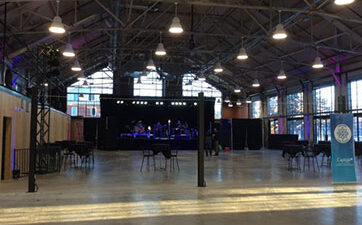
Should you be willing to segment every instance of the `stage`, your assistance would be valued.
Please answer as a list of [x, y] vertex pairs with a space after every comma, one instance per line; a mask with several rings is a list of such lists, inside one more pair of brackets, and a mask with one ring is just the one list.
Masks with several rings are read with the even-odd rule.
[[120, 150], [151, 150], [153, 144], [168, 144], [170, 145], [172, 150], [197, 150], [198, 148], [198, 140], [196, 139], [184, 139], [174, 138], [170, 139], [166, 138], [149, 138], [139, 137], [135, 138], [131, 137], [120, 137], [118, 141], [118, 145], [117, 149]]

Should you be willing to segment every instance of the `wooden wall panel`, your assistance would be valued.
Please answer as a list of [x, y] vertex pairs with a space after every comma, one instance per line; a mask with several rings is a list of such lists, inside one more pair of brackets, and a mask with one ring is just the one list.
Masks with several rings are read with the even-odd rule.
[[[11, 167], [4, 170], [7, 172], [6, 177], [11, 177], [13, 156], [13, 149], [18, 148], [29, 148], [30, 128], [30, 99], [18, 93], [12, 91], [4, 87], [0, 86], [0, 164], [2, 160], [1, 158], [3, 149], [2, 150], [3, 124], [3, 118], [7, 117], [11, 118], [11, 153], [10, 157], [5, 160], [10, 161], [4, 164]], [[26, 110], [29, 109], [29, 112]]]
[[[13, 153], [14, 149], [29, 148], [30, 138], [30, 119], [31, 99], [16, 92], [10, 90], [0, 85], [0, 163], [1, 165], [2, 150], [2, 143], [3, 117], [10, 117], [12, 122], [11, 127], [11, 152], [10, 163], [11, 167], [9, 170], [11, 174], [7, 174], [7, 177], [12, 177], [11, 173], [12, 171]], [[68, 140], [69, 135], [70, 123], [70, 116], [59, 111], [52, 109], [50, 113], [50, 142], [65, 140]], [[1, 166], [0, 167], [0, 175], [1, 173]]]
[[49, 136], [50, 142], [51, 142], [67, 140], [69, 139], [69, 132], [70, 120], [70, 116], [62, 112], [55, 110], [52, 109], [50, 113], [50, 138]]

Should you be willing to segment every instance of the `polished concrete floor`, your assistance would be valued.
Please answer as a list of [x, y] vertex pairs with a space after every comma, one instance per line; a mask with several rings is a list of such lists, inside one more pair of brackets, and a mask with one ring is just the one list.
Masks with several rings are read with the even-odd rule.
[[[179, 159], [181, 170], [172, 172], [158, 169], [139, 171], [142, 158], [141, 152], [96, 152], [95, 165], [91, 168], [69, 168], [58, 174], [43, 175], [37, 177], [40, 188], [37, 193], [27, 193], [27, 179], [13, 180], [0, 183], [0, 224], [70, 224], [81, 225], [90, 224], [159, 225], [166, 224], [179, 225], [202, 224], [208, 225], [225, 224], [260, 224], [264, 225], [319, 224], [327, 225], [332, 224], [345, 225], [362, 224], [362, 184], [331, 185], [331, 168], [323, 167], [318, 173], [311, 170], [303, 172], [286, 170], [286, 161], [281, 158], [279, 151], [264, 150], [266, 151], [246, 151], [230, 153], [222, 153], [219, 157], [207, 158], [205, 164], [205, 178], [208, 186], [204, 188], [196, 188], [197, 152], [180, 152]], [[358, 181], [362, 178], [362, 165], [357, 165]]]

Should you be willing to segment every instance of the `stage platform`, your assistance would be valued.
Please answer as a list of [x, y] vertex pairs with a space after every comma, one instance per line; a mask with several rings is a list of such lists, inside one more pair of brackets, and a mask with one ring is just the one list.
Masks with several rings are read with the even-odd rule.
[[[198, 148], [198, 139], [176, 138], [155, 138], [139, 137], [135, 138], [131, 137], [124, 137], [124, 136], [118, 139], [118, 148], [113, 150], [147, 150], [152, 148], [152, 144], [170, 144], [172, 150], [197, 150]], [[112, 150], [110, 149], [105, 149], [108, 150]]]

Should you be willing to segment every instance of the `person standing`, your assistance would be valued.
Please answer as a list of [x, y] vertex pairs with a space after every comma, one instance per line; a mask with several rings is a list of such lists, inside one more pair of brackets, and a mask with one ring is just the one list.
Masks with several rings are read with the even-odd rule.
[[212, 151], [213, 147], [212, 142], [212, 138], [211, 131], [209, 130], [206, 135], [205, 138], [205, 147], [206, 155], [208, 158], [209, 154], [211, 158], [212, 155]]
[[216, 127], [215, 129], [214, 127], [212, 137], [213, 145], [215, 153], [214, 156], [218, 156], [219, 154], [219, 133]]

